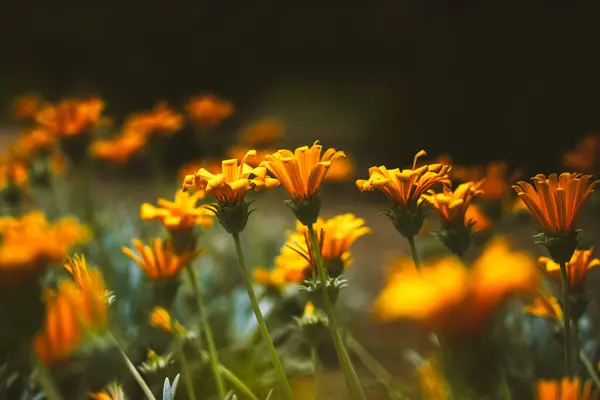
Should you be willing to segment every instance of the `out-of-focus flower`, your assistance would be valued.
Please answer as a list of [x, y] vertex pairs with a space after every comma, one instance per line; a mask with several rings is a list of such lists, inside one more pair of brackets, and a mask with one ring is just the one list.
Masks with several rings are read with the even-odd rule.
[[34, 339], [34, 349], [44, 364], [49, 365], [66, 361], [74, 353], [84, 340], [87, 334], [100, 334], [107, 329], [108, 315], [108, 304], [104, 295], [106, 291], [100, 270], [95, 269], [90, 272], [90, 280], [81, 286], [69, 280], [63, 280], [59, 285], [58, 290], [47, 295], [47, 308], [44, 328]]
[[148, 349], [147, 354], [147, 360], [141, 363], [139, 370], [144, 373], [155, 373], [159, 371], [167, 368], [174, 363], [173, 357], [173, 353], [167, 353], [164, 355], [158, 355], [153, 349]]
[[[254, 168], [258, 167], [264, 160], [266, 155], [271, 154], [277, 151], [276, 149], [257, 149], [255, 157], [247, 158], [246, 163], [250, 166]], [[232, 159], [241, 159], [252, 149], [245, 147], [238, 146], [229, 148], [227, 152], [227, 156]], [[217, 172], [221, 169], [219, 164], [219, 169]], [[214, 172], [207, 168], [210, 172]], [[199, 168], [196, 168], [193, 172]]]
[[27, 185], [29, 177], [28, 169], [27, 165], [21, 162], [14, 160], [0, 160], [0, 191], [6, 189], [9, 185], [13, 185], [20, 188], [23, 188]]
[[253, 273], [254, 282], [267, 287], [279, 288], [285, 285], [293, 283], [300, 283], [304, 278], [304, 273], [303, 269], [298, 270], [279, 267], [277, 267], [270, 270], [263, 268], [254, 268]]
[[387, 285], [374, 304], [374, 312], [383, 321], [405, 318], [414, 320], [435, 332], [451, 336], [466, 336], [480, 332], [503, 301], [512, 295], [536, 292], [539, 284], [539, 274], [534, 261], [528, 254], [511, 251], [507, 240], [503, 238], [492, 239], [471, 269], [467, 269], [457, 258], [445, 257], [418, 271], [411, 266], [391, 273]]
[[149, 246], [145, 246], [140, 240], [136, 239], [132, 242], [139, 254], [139, 257], [130, 249], [123, 246], [122, 251], [128, 256], [147, 274], [149, 278], [155, 281], [168, 280], [174, 278], [198, 256], [204, 252], [203, 248], [193, 252], [187, 252], [176, 254], [170, 243], [159, 239], [152, 239]]
[[[204, 169], [213, 174], [218, 174], [222, 172], [222, 161], [214, 159], [210, 159], [206, 160], [200, 160], [191, 162], [183, 165], [179, 170], [177, 175], [179, 180], [184, 181], [186, 176], [190, 175], [194, 175], [199, 169]], [[247, 150], [241, 157], [230, 157], [235, 158], [242, 159], [245, 154], [247, 154]], [[252, 161], [246, 158], [246, 164], [251, 165], [247, 163]]]
[[600, 153], [600, 134], [596, 133], [588, 135], [579, 142], [576, 145], [575, 149], [566, 153], [564, 156], [564, 163], [565, 167], [578, 171], [589, 173], [595, 172]]
[[355, 166], [353, 161], [347, 157], [339, 158], [332, 162], [331, 166], [328, 171], [325, 177], [325, 181], [339, 182], [346, 181], [355, 176]]
[[225, 119], [229, 117], [233, 114], [234, 110], [233, 104], [229, 102], [212, 95], [200, 95], [190, 99], [185, 106], [187, 113], [189, 119], [200, 127], [213, 127], [221, 123]]
[[433, 360], [424, 360], [417, 368], [417, 373], [422, 393], [427, 400], [446, 400], [449, 398], [445, 379]]
[[294, 152], [287, 150], [280, 150], [276, 153], [266, 156], [264, 161], [261, 165], [265, 166], [281, 183], [288, 192], [293, 200], [298, 201], [302, 201], [310, 199], [316, 196], [319, 192], [321, 185], [327, 173], [333, 162], [339, 158], [345, 157], [344, 151], [337, 151], [333, 148], [327, 149], [322, 155], [322, 147], [317, 140], [311, 147], [305, 146], [297, 148]]
[[118, 136], [110, 139], [101, 139], [93, 141], [91, 147], [91, 153], [94, 157], [117, 164], [123, 164], [129, 160], [134, 155], [138, 153], [143, 149], [147, 142], [147, 139], [145, 135], [136, 131], [128, 131]]
[[93, 400], [126, 400], [125, 394], [121, 385], [116, 383], [111, 383], [107, 388], [101, 391], [93, 393], [89, 393], [90, 399]]
[[71, 136], [80, 134], [101, 122], [101, 113], [104, 108], [104, 102], [96, 97], [84, 100], [64, 100], [55, 105], [49, 105], [41, 109], [36, 115], [37, 122], [43, 127], [60, 136]]
[[428, 201], [439, 214], [444, 225], [459, 226], [469, 225], [469, 221], [466, 218], [467, 210], [475, 198], [481, 195], [483, 192], [480, 188], [482, 181], [477, 182], [469, 182], [459, 185], [455, 191], [444, 188], [443, 193], [436, 193], [432, 191], [423, 195], [423, 198]]
[[49, 151], [56, 145], [56, 135], [52, 134], [49, 130], [38, 127], [33, 128], [20, 134], [10, 150], [17, 159], [31, 161], [40, 153]]
[[197, 202], [205, 197], [205, 193], [200, 190], [191, 195], [187, 192], [180, 190], [176, 192], [174, 201], [170, 201], [163, 199], [158, 199], [158, 208], [148, 203], [142, 203], [140, 210], [140, 215], [142, 220], [148, 220], [159, 219], [165, 227], [170, 233], [175, 233], [192, 229], [195, 225], [199, 225], [203, 227], [212, 227], [215, 215], [210, 209], [202, 205], [197, 207]]
[[[570, 261], [566, 263], [570, 284], [571, 293], [582, 293], [584, 278], [589, 269], [596, 267], [600, 265], [600, 259], [597, 258], [591, 259], [594, 248], [586, 250], [576, 250], [572, 256]], [[560, 265], [547, 257], [539, 257], [539, 265], [551, 278], [558, 282], [561, 282], [561, 276]]]
[[84, 285], [91, 280], [84, 254], [76, 254], [71, 257], [67, 257], [63, 265], [66, 271], [71, 274], [75, 282], [80, 286]]
[[29, 119], [33, 119], [42, 106], [43, 102], [40, 96], [36, 94], [25, 94], [15, 98], [13, 102], [13, 114], [14, 118], [20, 120]]
[[589, 182], [592, 176], [575, 173], [563, 173], [559, 176], [554, 174], [547, 176], [539, 174], [532, 178], [536, 187], [522, 180], [512, 187], [529, 209], [544, 233], [551, 235], [558, 236], [574, 232], [576, 228], [577, 217], [583, 208], [583, 206], [594, 190], [594, 186], [600, 181]]
[[157, 328], [161, 329], [168, 333], [172, 333], [176, 332], [180, 333], [184, 330], [179, 323], [172, 318], [170, 314], [165, 308], [161, 307], [155, 307], [152, 311], [150, 315], [150, 325]]
[[556, 298], [543, 290], [539, 290], [535, 298], [533, 303], [529, 305], [524, 307], [524, 310], [529, 313], [537, 316], [552, 319], [556, 321], [561, 321], [563, 317], [563, 313], [561, 308]]
[[473, 229], [476, 231], [484, 231], [492, 227], [492, 222], [488, 216], [475, 204], [470, 204], [467, 208], [465, 214], [465, 221], [471, 221], [473, 224]]
[[254, 148], [264, 148], [272, 145], [284, 136], [285, 127], [278, 118], [267, 118], [255, 123], [251, 124], [244, 128], [240, 135], [239, 141], [244, 145]]
[[176, 112], [165, 103], [161, 102], [156, 105], [151, 111], [132, 114], [125, 122], [123, 128], [123, 135], [133, 134], [134, 135], [148, 136], [154, 134], [169, 134], [174, 133], [180, 130], [183, 124], [183, 116]]
[[[516, 181], [520, 176], [521, 172], [517, 170], [512, 171], [509, 175], [509, 168], [506, 162], [499, 161], [489, 162], [485, 167], [477, 166], [466, 166], [453, 164], [453, 167], [450, 173], [450, 178], [454, 181], [458, 182], [483, 181], [481, 188], [483, 191], [482, 198], [486, 200], [499, 200], [504, 198], [508, 195], [512, 182]], [[446, 162], [451, 163], [451, 157], [446, 157]]]
[[582, 384], [579, 378], [564, 377], [561, 381], [553, 380], [537, 380], [537, 395], [539, 400], [597, 400], [600, 396], [597, 390], [593, 389], [592, 382], [588, 381]]

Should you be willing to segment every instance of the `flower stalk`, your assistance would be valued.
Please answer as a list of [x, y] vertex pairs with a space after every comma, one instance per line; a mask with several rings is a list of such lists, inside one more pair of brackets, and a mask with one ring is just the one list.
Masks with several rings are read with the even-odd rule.
[[563, 305], [563, 311], [564, 343], [565, 361], [566, 375], [570, 377], [572, 374], [572, 352], [571, 329], [570, 327], [571, 317], [570, 296], [569, 279], [566, 262], [561, 262], [560, 266], [562, 287]]
[[416, 269], [420, 271], [421, 269], [421, 265], [416, 246], [414, 238], [414, 236], [407, 236], [407, 239], [409, 243], [411, 253]]
[[129, 358], [119, 343], [111, 332], [109, 330], [109, 335], [111, 336], [121, 355], [127, 367], [148, 400], [157, 400], [153, 394], [151, 390], [143, 378]]
[[321, 388], [319, 376], [320, 376], [320, 362], [319, 358], [318, 349], [316, 345], [312, 345], [310, 348], [312, 362], [313, 364], [314, 381], [315, 389], [315, 400], [321, 400]]
[[190, 400], [196, 400], [195, 393], [189, 367], [186, 356], [184, 350], [184, 345], [178, 333], [175, 333], [175, 335], [178, 347], [178, 351], [181, 365], [181, 371], [188, 395]]

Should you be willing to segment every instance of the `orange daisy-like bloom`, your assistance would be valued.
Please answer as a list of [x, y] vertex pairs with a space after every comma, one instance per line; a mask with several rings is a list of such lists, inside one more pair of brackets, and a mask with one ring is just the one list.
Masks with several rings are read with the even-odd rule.
[[170, 314], [165, 308], [161, 307], [155, 307], [152, 311], [150, 317], [150, 325], [157, 328], [161, 329], [168, 333], [173, 333], [175, 329], [175, 331], [181, 331], [182, 327], [180, 326], [178, 322], [173, 320]]
[[252, 168], [245, 162], [248, 158], [256, 156], [256, 150], [251, 150], [242, 158], [241, 162], [236, 159], [224, 160], [222, 163], [222, 172], [218, 174], [214, 174], [203, 168], [200, 169], [193, 174], [185, 177], [183, 186], [184, 190], [193, 187], [214, 195], [220, 205], [229, 206], [234, 206], [240, 204], [244, 198], [246, 192], [250, 190], [257, 190], [272, 188], [279, 185], [279, 181], [267, 176], [265, 167]]
[[193, 122], [202, 127], [212, 127], [218, 125], [225, 119], [231, 116], [234, 112], [234, 108], [233, 104], [229, 102], [212, 95], [200, 95], [190, 99], [187, 103], [185, 107], [189, 119]]
[[37, 127], [24, 132], [19, 135], [16, 142], [13, 145], [11, 151], [14, 155], [17, 158], [24, 161], [26, 160], [31, 161], [38, 153], [51, 150], [56, 145], [56, 135], [44, 128]]
[[34, 118], [36, 114], [42, 106], [42, 100], [39, 95], [33, 94], [25, 94], [14, 99], [13, 104], [13, 117], [19, 120]]
[[339, 158], [334, 161], [328, 171], [325, 177], [325, 181], [338, 182], [346, 181], [355, 175], [355, 166], [353, 161], [346, 157], [344, 158]]
[[36, 118], [37, 122], [43, 127], [60, 136], [71, 136], [79, 134], [94, 126], [100, 122], [101, 113], [104, 108], [104, 102], [100, 99], [95, 97], [85, 100], [64, 100], [56, 105], [46, 106], [37, 113]]
[[492, 222], [486, 214], [475, 204], [472, 204], [467, 207], [465, 214], [465, 221], [471, 221], [473, 224], [473, 229], [476, 231], [484, 231], [492, 227]]
[[587, 136], [578, 143], [573, 151], [567, 152], [564, 157], [564, 163], [565, 167], [570, 168], [574, 170], [592, 173], [597, 165], [600, 153], [600, 134], [596, 133]]
[[158, 199], [158, 208], [148, 203], [142, 203], [140, 210], [140, 215], [142, 220], [151, 220], [158, 219], [162, 222], [166, 229], [173, 233], [192, 229], [196, 224], [206, 228], [212, 226], [215, 215], [210, 209], [203, 205], [197, 207], [197, 202], [205, 197], [205, 193], [200, 190], [191, 195], [187, 192], [180, 190], [176, 192], [174, 201], [170, 201], [163, 199]]
[[27, 165], [21, 162], [12, 160], [8, 160], [4, 161], [0, 161], [0, 190], [4, 189], [10, 185], [15, 185], [19, 187], [24, 187], [27, 185], [29, 178], [29, 171]]
[[556, 235], [571, 234], [575, 229], [576, 220], [584, 205], [594, 190], [594, 186], [600, 181], [589, 182], [592, 175], [584, 175], [577, 173], [563, 173], [559, 176], [554, 174], [547, 176], [539, 174], [532, 178], [536, 187], [524, 181], [519, 181], [513, 188], [531, 212], [543, 231], [548, 234]]
[[[184, 181], [186, 176], [190, 175], [194, 175], [199, 169], [204, 169], [213, 174], [218, 174], [222, 172], [222, 161], [215, 159], [210, 159], [206, 160], [201, 160], [193, 161], [183, 165], [179, 170], [177, 175], [179, 180]], [[229, 156], [230, 159], [236, 158], [241, 160], [247, 153], [249, 150], [241, 154], [241, 157], [235, 157]], [[251, 166], [252, 162], [252, 157], [246, 159], [246, 163]]]
[[90, 272], [90, 280], [81, 286], [69, 280], [65, 280], [61, 282], [56, 292], [50, 292], [47, 296], [47, 307], [44, 328], [34, 339], [34, 349], [44, 364], [50, 365], [66, 361], [85, 339], [86, 334], [100, 334], [106, 330], [108, 321], [108, 304], [104, 295], [106, 289], [100, 271], [95, 269]]
[[512, 183], [520, 177], [521, 173], [517, 170], [513, 171], [509, 174], [509, 166], [504, 162], [496, 161], [488, 164], [484, 168], [480, 166], [471, 167], [467, 166], [454, 165], [450, 173], [450, 178], [454, 181], [462, 182], [477, 181], [483, 181], [481, 188], [483, 191], [482, 198], [492, 200], [497, 200], [505, 198], [509, 191]]
[[91, 280], [90, 274], [88, 270], [87, 263], [84, 254], [76, 254], [71, 257], [67, 257], [63, 265], [66, 271], [70, 273], [74, 280], [80, 287], [83, 286]]
[[126, 400], [125, 394], [122, 387], [118, 384], [114, 383], [109, 385], [106, 389], [99, 392], [89, 393], [90, 399], [93, 400]]
[[538, 380], [537, 385], [537, 395], [539, 400], [596, 400], [600, 398], [600, 394], [594, 389], [591, 382], [586, 382], [582, 385], [579, 378], [564, 377], [561, 381], [551, 380]]
[[[566, 263], [567, 270], [569, 278], [571, 291], [575, 293], [580, 293], [583, 288], [583, 284], [585, 275], [589, 269], [596, 267], [600, 265], [600, 259], [597, 258], [591, 259], [594, 248], [586, 250], [576, 250], [572, 256], [570, 261]], [[541, 268], [553, 279], [558, 282], [561, 282], [561, 276], [560, 265], [548, 257], [539, 257], [538, 261]]]
[[313, 198], [318, 194], [321, 184], [326, 176], [329, 169], [334, 161], [345, 156], [344, 151], [337, 151], [333, 148], [327, 149], [322, 155], [322, 147], [317, 140], [311, 147], [305, 146], [299, 147], [293, 152], [286, 150], [280, 150], [276, 153], [266, 156], [264, 161], [261, 165], [265, 166], [281, 183], [288, 192], [293, 200], [299, 201]]
[[533, 304], [524, 307], [524, 310], [529, 313], [537, 316], [552, 319], [558, 321], [562, 321], [563, 313], [561, 308], [556, 298], [543, 290], [539, 290], [537, 295], [534, 299]]
[[172, 109], [165, 103], [159, 103], [151, 111], [143, 113], [137, 113], [130, 116], [125, 123], [123, 130], [124, 134], [134, 132], [138, 135], [148, 136], [157, 133], [169, 134], [174, 133], [180, 130], [183, 124], [183, 116]]
[[[266, 155], [272, 154], [278, 150], [275, 149], [260, 149], [256, 151], [256, 157], [246, 158], [246, 163], [250, 166], [254, 168], [258, 167], [264, 160]], [[245, 147], [238, 146], [229, 148], [227, 152], [227, 156], [232, 159], [241, 159], [252, 149]], [[220, 169], [220, 163], [218, 168], [217, 173]], [[211, 172], [213, 172], [208, 167], [207, 169]], [[198, 169], [197, 167], [194, 171]]]
[[284, 134], [285, 128], [279, 119], [275, 118], [268, 118], [248, 126], [241, 132], [239, 140], [243, 145], [254, 147], [264, 147], [273, 145], [278, 140], [282, 138]]
[[469, 270], [458, 259], [450, 257], [441, 259], [418, 271], [409, 263], [405, 268], [392, 272], [387, 285], [374, 304], [374, 312], [383, 321], [390, 321], [401, 318], [412, 319], [435, 332], [451, 336], [466, 336], [480, 332], [486, 326], [487, 322], [503, 301], [512, 295], [530, 293], [538, 289], [539, 275], [533, 259], [525, 253], [511, 251], [505, 238], [498, 238], [491, 241]]
[[134, 155], [138, 153], [143, 149], [147, 142], [147, 137], [143, 134], [136, 131], [128, 131], [121, 135], [110, 139], [96, 140], [92, 142], [91, 149], [91, 154], [96, 158], [108, 161], [117, 164], [123, 164], [129, 160]]
[[139, 256], [134, 253], [131, 249], [123, 246], [122, 251], [128, 256], [147, 274], [149, 278], [155, 281], [168, 280], [174, 278], [198, 256], [205, 251], [202, 249], [192, 252], [188, 252], [181, 254], [176, 254], [171, 246], [170, 242], [166, 242], [160, 239], [152, 239], [149, 246], [145, 246], [140, 240], [134, 239], [133, 244], [139, 254]]
[[424, 150], [420, 150], [414, 157], [412, 169], [397, 169], [388, 170], [385, 166], [373, 167], [369, 168], [369, 180], [360, 179], [355, 182], [360, 191], [372, 191], [376, 189], [384, 193], [392, 202], [396, 206], [406, 207], [410, 209], [415, 209], [423, 200], [422, 196], [436, 184], [441, 184], [445, 186], [451, 186], [451, 182], [448, 176], [448, 172], [452, 169], [449, 165], [437, 164], [425, 165], [417, 168], [418, 158], [427, 154]]
[[480, 188], [482, 181], [476, 182], [469, 182], [459, 185], [455, 191], [444, 188], [443, 193], [436, 193], [432, 191], [423, 195], [423, 198], [428, 201], [439, 214], [442, 220], [445, 225], [464, 225], [469, 222], [465, 219], [468, 208], [476, 197], [480, 196], [483, 192]]

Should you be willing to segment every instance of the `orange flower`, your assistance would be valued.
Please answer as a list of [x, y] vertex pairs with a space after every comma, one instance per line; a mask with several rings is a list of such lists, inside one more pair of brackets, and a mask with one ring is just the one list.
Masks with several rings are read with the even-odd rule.
[[123, 246], [122, 251], [128, 256], [154, 281], [167, 280], [174, 278], [198, 256], [204, 252], [203, 248], [194, 252], [189, 252], [181, 254], [176, 254], [169, 243], [159, 239], [152, 239], [149, 246], [145, 246], [140, 240], [134, 239], [133, 244], [139, 253], [139, 257], [130, 249]]
[[0, 161], [0, 191], [6, 188], [10, 185], [15, 185], [22, 188], [26, 186], [28, 182], [29, 178], [29, 173], [27, 165], [18, 161], [10, 160], [5, 161]]
[[69, 280], [64, 280], [60, 283], [56, 293], [51, 292], [46, 296], [48, 300], [44, 328], [34, 339], [34, 349], [44, 364], [50, 365], [67, 361], [85, 339], [86, 334], [100, 334], [106, 330], [108, 319], [108, 304], [104, 295], [106, 291], [100, 270], [95, 269], [90, 272], [90, 280], [81, 287]]
[[156, 105], [153, 110], [143, 113], [137, 113], [130, 116], [125, 123], [123, 131], [124, 135], [133, 134], [136, 136], [148, 136], [157, 133], [167, 134], [174, 133], [180, 130], [183, 124], [183, 116], [177, 113], [164, 102]]
[[117, 164], [123, 164], [129, 160], [134, 155], [143, 149], [147, 141], [146, 137], [142, 134], [135, 131], [128, 131], [125, 133], [111, 139], [96, 140], [92, 142], [91, 149], [91, 153], [94, 157], [108, 161]]
[[501, 303], [511, 295], [529, 293], [538, 289], [539, 275], [532, 258], [527, 254], [511, 251], [505, 238], [496, 238], [488, 244], [481, 255], [474, 263], [472, 269], [467, 269], [458, 259], [450, 257], [444, 258], [418, 271], [409, 263], [406, 268], [392, 272], [387, 285], [374, 304], [374, 311], [381, 320], [388, 321], [403, 318], [415, 320], [433, 331], [450, 336], [466, 336], [480, 332]]
[[442, 193], [436, 193], [430, 190], [428, 194], [421, 196], [430, 203], [439, 214], [444, 225], [466, 225], [469, 221], [465, 220], [467, 210], [475, 198], [484, 193], [479, 189], [483, 181], [478, 182], [469, 182], [459, 185], [455, 191], [444, 188]]
[[63, 265], [65, 269], [70, 273], [74, 280], [80, 287], [86, 284], [91, 281], [90, 273], [89, 273], [84, 254], [76, 254], [72, 257], [67, 257]]
[[522, 180], [512, 187], [527, 206], [542, 229], [546, 233], [554, 235], [568, 234], [574, 232], [577, 218], [587, 200], [593, 191], [595, 185], [600, 181], [589, 182], [591, 175], [584, 175], [577, 173], [562, 173], [559, 178], [556, 173], [547, 176], [539, 174], [532, 178], [536, 187]]
[[472, 204], [467, 207], [465, 215], [465, 221], [472, 221], [473, 225], [473, 229], [476, 231], [484, 231], [492, 227], [492, 222], [482, 210], [475, 204]]
[[166, 229], [172, 233], [192, 229], [196, 224], [206, 228], [212, 226], [215, 214], [208, 208], [202, 205], [197, 207], [197, 202], [206, 196], [203, 191], [197, 191], [192, 195], [179, 189], [176, 193], [174, 202], [159, 198], [157, 202], [160, 207], [156, 207], [148, 203], [142, 203], [140, 210], [140, 215], [142, 220], [149, 220], [158, 219], [162, 222]]
[[564, 377], [561, 381], [549, 380], [538, 380], [537, 385], [537, 395], [539, 400], [597, 400], [600, 396], [600, 394], [592, 387], [592, 383], [588, 381], [581, 385], [581, 381], [577, 378]]
[[222, 172], [218, 174], [214, 174], [202, 168], [197, 171], [192, 175], [186, 175], [183, 186], [184, 190], [193, 187], [215, 195], [219, 204], [229, 206], [240, 204], [248, 190], [257, 190], [272, 188], [279, 185], [279, 181], [271, 178], [266, 175], [266, 170], [264, 167], [252, 168], [246, 163], [246, 159], [252, 157], [256, 157], [256, 150], [251, 150], [243, 157], [240, 163], [237, 159], [224, 160], [222, 163]]
[[355, 175], [355, 166], [352, 160], [346, 157], [347, 158], [339, 158], [334, 161], [329, 169], [325, 178], [326, 181], [332, 181], [339, 182], [348, 180]]
[[[575, 250], [575, 251], [570, 260], [566, 265], [569, 278], [571, 291], [579, 294], [583, 289], [583, 284], [585, 275], [589, 269], [600, 265], [600, 259], [597, 258], [591, 259], [594, 248], [586, 250]], [[542, 269], [553, 279], [558, 282], [561, 282], [561, 278], [560, 265], [547, 257], [539, 257], [538, 261]]]
[[422, 195], [435, 185], [439, 183], [445, 186], [450, 186], [451, 182], [448, 176], [451, 167], [447, 165], [437, 164], [425, 165], [417, 168], [417, 164], [418, 158], [427, 154], [424, 150], [420, 150], [414, 157], [412, 169], [399, 170], [398, 168], [389, 170], [384, 166], [374, 167], [369, 168], [369, 180], [360, 179], [355, 182], [360, 191], [372, 191], [377, 189], [383, 192], [392, 202], [396, 206], [400, 206], [415, 209], [423, 200]]
[[169, 312], [165, 308], [161, 307], [155, 307], [152, 311], [150, 317], [150, 325], [157, 328], [161, 329], [168, 333], [173, 333], [175, 329], [175, 331], [181, 331], [182, 329], [178, 322], [173, 320]]
[[[254, 168], [258, 167], [264, 160], [266, 155], [271, 154], [278, 150], [272, 149], [261, 149], [256, 151], [256, 156], [251, 158], [246, 158], [246, 163], [250, 166]], [[229, 148], [227, 152], [227, 156], [232, 159], [240, 159], [244, 157], [251, 149], [246, 147], [242, 147], [238, 146]], [[206, 168], [211, 172], [210, 169]]]
[[281, 287], [287, 284], [303, 282], [304, 274], [303, 270], [299, 270], [296, 274], [293, 269], [288, 269], [279, 267], [269, 270], [262, 268], [254, 268], [253, 273], [254, 281], [259, 284], [268, 287]]
[[597, 165], [600, 152], [600, 134], [596, 133], [597, 134], [591, 134], [582, 139], [576, 146], [574, 150], [566, 153], [564, 157], [564, 164], [567, 168], [571, 168], [574, 170], [592, 173]]
[[229, 117], [233, 114], [234, 108], [233, 104], [229, 102], [212, 95], [200, 95], [190, 99], [185, 106], [189, 119], [193, 122], [202, 127], [213, 127], [221, 123], [225, 119]]
[[52, 150], [56, 143], [56, 136], [52, 134], [49, 130], [37, 127], [22, 133], [18, 136], [17, 140], [13, 145], [11, 150], [15, 157], [24, 161], [26, 160], [31, 161], [40, 152]]
[[252, 124], [245, 128], [240, 135], [240, 142], [246, 146], [257, 147], [263, 147], [270, 146], [282, 137], [283, 137], [285, 129], [281, 121], [276, 118], [268, 118]]
[[[186, 176], [195, 174], [195, 172], [201, 169], [204, 169], [213, 174], [217, 174], [221, 173], [222, 169], [222, 160], [210, 159], [208, 160], [199, 160], [188, 163], [182, 166], [179, 170], [177, 175], [179, 180], [184, 181]], [[247, 152], [247, 151], [240, 156], [242, 157], [236, 157], [228, 156], [231, 158], [236, 158], [241, 159]], [[253, 166], [248, 163], [253, 161], [250, 159], [246, 159], [246, 163], [251, 166]]]
[[538, 290], [538, 293], [534, 300], [534, 303], [530, 305], [524, 307], [524, 310], [529, 313], [540, 317], [549, 318], [554, 320], [558, 322], [562, 321], [563, 313], [561, 308], [556, 298], [543, 290]]
[[281, 183], [288, 192], [293, 200], [299, 201], [312, 198], [318, 194], [321, 185], [331, 165], [336, 159], [345, 157], [344, 152], [336, 150], [332, 148], [328, 149], [322, 154], [322, 147], [317, 140], [312, 147], [304, 146], [298, 148], [293, 152], [286, 150], [280, 150], [276, 153], [266, 156], [264, 161], [261, 165], [265, 166]]
[[102, 110], [104, 109], [104, 102], [100, 99], [95, 97], [85, 100], [64, 100], [56, 105], [46, 106], [37, 113], [36, 119], [39, 124], [52, 132], [62, 136], [72, 136], [82, 133], [91, 127], [99, 123]]
[[13, 104], [13, 115], [16, 119], [20, 120], [34, 118], [36, 114], [42, 106], [42, 100], [38, 95], [34, 94], [26, 94], [18, 97], [14, 99]]
[[115, 383], [109, 385], [106, 389], [99, 392], [89, 393], [90, 399], [93, 400], [126, 400], [125, 394], [121, 386]]
[[451, 179], [458, 182], [483, 181], [480, 189], [483, 190], [482, 199], [499, 200], [505, 198], [509, 191], [511, 184], [520, 177], [520, 171], [514, 171], [509, 175], [509, 170], [508, 165], [504, 162], [496, 161], [488, 163], [484, 168], [480, 166], [469, 167], [469, 166], [453, 165], [450, 175]]

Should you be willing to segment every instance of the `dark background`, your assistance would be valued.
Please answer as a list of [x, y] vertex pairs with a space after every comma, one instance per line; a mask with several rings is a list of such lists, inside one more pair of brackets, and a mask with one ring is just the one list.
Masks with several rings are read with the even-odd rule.
[[337, 125], [328, 108], [334, 105], [351, 118], [348, 126], [358, 126], [352, 136], [334, 135], [331, 145], [353, 149], [362, 164], [387, 163], [405, 166], [417, 149], [426, 148], [431, 154], [450, 153], [460, 162], [481, 162], [504, 158], [535, 173], [559, 168], [560, 154], [584, 134], [600, 127], [600, 90], [599, 1], [433, 1], [415, 0], [334, 2], [158, 0], [134, 1], [76, 1], [8, 0], [0, 5], [0, 101], [8, 105], [12, 96], [35, 89], [51, 99], [74, 94], [97, 93], [107, 100], [110, 115], [122, 116], [131, 111], [149, 107], [163, 98], [179, 106], [191, 95], [210, 90], [235, 102], [240, 120], [258, 113], [293, 109], [311, 124], [288, 123], [290, 133], [307, 138], [322, 134], [317, 127]]

